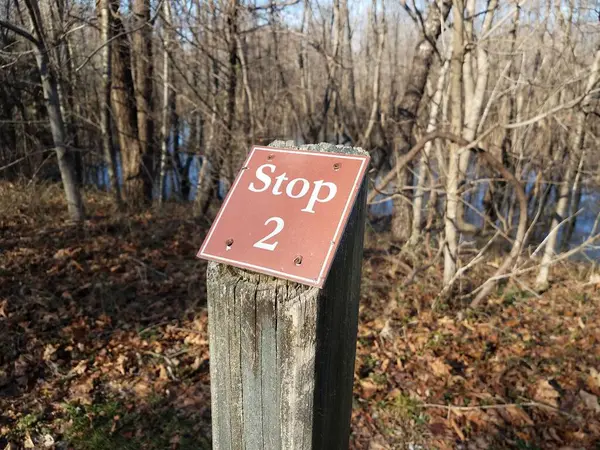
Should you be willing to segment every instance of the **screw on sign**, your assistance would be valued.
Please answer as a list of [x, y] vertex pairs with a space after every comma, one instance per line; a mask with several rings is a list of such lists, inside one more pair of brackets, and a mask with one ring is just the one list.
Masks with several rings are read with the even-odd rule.
[[350, 155], [335, 153], [322, 153], [254, 146], [235, 181], [199, 252], [198, 257], [236, 266], [318, 287], [323, 286], [357, 194], [365, 174], [369, 159], [368, 155]]

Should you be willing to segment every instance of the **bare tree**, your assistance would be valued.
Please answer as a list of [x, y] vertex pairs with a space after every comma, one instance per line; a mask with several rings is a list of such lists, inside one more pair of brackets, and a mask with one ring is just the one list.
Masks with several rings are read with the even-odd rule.
[[9, 30], [29, 41], [34, 51], [40, 76], [55, 149], [66, 199], [71, 220], [78, 221], [85, 220], [84, 207], [80, 191], [77, 185], [72, 160], [69, 156], [69, 150], [66, 145], [66, 137], [65, 128], [58, 91], [57, 79], [54, 67], [51, 63], [48, 56], [49, 52], [46, 35], [37, 0], [25, 0], [26, 5], [34, 35], [15, 25], [4, 21], [0, 21], [0, 26]]
[[588, 77], [583, 97], [577, 111], [574, 115], [574, 129], [570, 146], [570, 156], [563, 179], [558, 190], [558, 199], [556, 207], [556, 211], [552, 220], [550, 231], [545, 246], [545, 250], [542, 258], [540, 270], [536, 279], [536, 290], [542, 291], [548, 288], [548, 280], [550, 267], [556, 250], [560, 226], [566, 218], [569, 202], [569, 194], [573, 186], [573, 180], [580, 160], [586, 156], [582, 151], [584, 140], [586, 121], [589, 111], [588, 109], [592, 98], [592, 92], [596, 85], [600, 76], [600, 48], [595, 52], [595, 58]]
[[102, 51], [102, 93], [101, 116], [102, 145], [104, 158], [108, 173], [110, 187], [115, 197], [116, 203], [120, 206], [121, 200], [120, 186], [117, 177], [117, 165], [113, 139], [111, 117], [112, 113], [111, 106], [112, 80], [112, 46], [109, 42], [112, 37], [112, 32], [110, 4], [110, 0], [100, 0], [99, 4], [100, 12], [100, 17], [101, 39], [104, 44]]

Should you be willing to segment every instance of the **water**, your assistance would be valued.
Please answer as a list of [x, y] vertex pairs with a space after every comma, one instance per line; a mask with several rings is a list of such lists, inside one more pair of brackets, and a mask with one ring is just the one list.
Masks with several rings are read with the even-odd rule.
[[[600, 188], [584, 184], [580, 206], [581, 212], [577, 217], [574, 230], [570, 240], [567, 245], [568, 250], [576, 247], [589, 238], [600, 210]], [[189, 155], [183, 152], [179, 152], [180, 162], [184, 165], [188, 157], [192, 157], [189, 173], [189, 180], [191, 187], [188, 198], [182, 199], [180, 175], [177, 170], [169, 169], [166, 174], [164, 196], [168, 200], [193, 201], [196, 197], [199, 172], [203, 162], [203, 157], [198, 155]], [[465, 217], [467, 221], [479, 227], [483, 226], [483, 219], [482, 215], [484, 198], [488, 186], [486, 182], [476, 183], [468, 197], [469, 206], [465, 208]], [[86, 168], [87, 181], [101, 189], [109, 190], [108, 172], [104, 163]], [[379, 193], [368, 210], [372, 216], [380, 218], [389, 217], [393, 214], [393, 204], [390, 198]], [[600, 240], [597, 247], [590, 247], [583, 254], [577, 255], [575, 259], [591, 259], [600, 262]], [[527, 178], [526, 195], [534, 188], [535, 173], [530, 173]], [[189, 135], [189, 126], [183, 125], [179, 145], [184, 144]], [[221, 180], [219, 187], [219, 198], [223, 199], [226, 194], [227, 180]], [[548, 200], [548, 208], [554, 208], [556, 195], [553, 189]], [[117, 162], [117, 174], [122, 185], [122, 174], [120, 157]], [[475, 176], [476, 168], [473, 163], [468, 172], [468, 178], [472, 180]], [[559, 242], [562, 242], [562, 235], [566, 228], [566, 224], [561, 227], [559, 234]], [[171, 156], [174, 152], [173, 141], [167, 147]], [[393, 192], [395, 187], [391, 184], [386, 188], [386, 192]], [[153, 194], [155, 199], [158, 195], [158, 181]], [[423, 204], [426, 208], [428, 196], [426, 193]], [[540, 230], [542, 235], [547, 232], [548, 226]], [[530, 219], [536, 211], [529, 211]], [[381, 176], [377, 177], [377, 183], [381, 181]], [[537, 237], [533, 236], [531, 241], [535, 242]], [[600, 233], [600, 229], [595, 232]]]
[[[575, 219], [575, 227], [565, 250], [576, 248], [589, 238], [594, 229], [594, 225], [600, 212], [600, 190], [597, 186], [583, 185], [582, 194], [579, 208], [581, 211]], [[484, 220], [482, 214], [484, 210], [484, 198], [489, 183], [483, 182], [477, 184], [471, 194], [467, 197], [469, 205], [465, 209], [465, 220], [479, 227], [483, 226]], [[393, 202], [387, 195], [378, 194], [373, 203], [369, 208], [369, 212], [375, 217], [381, 218], [393, 215]], [[574, 259], [600, 261], [600, 238], [596, 245], [590, 246], [583, 252], [574, 256]], [[537, 240], [535, 235], [530, 239], [530, 243], [541, 242], [548, 230], [548, 220], [542, 224], [543, 228], [538, 227]], [[525, 187], [525, 191], [528, 195], [534, 187], [535, 173], [528, 175], [528, 182]], [[552, 189], [547, 204], [547, 208], [554, 209], [556, 200], [556, 192]], [[567, 222], [560, 227], [558, 242], [562, 242], [564, 233], [567, 228]], [[390, 184], [386, 187], [385, 192], [395, 192], [394, 186]], [[428, 195], [425, 193], [423, 205], [427, 208]], [[530, 220], [537, 211], [532, 210], [528, 212]], [[474, 170], [469, 170], [472, 179], [474, 174]], [[381, 181], [381, 176], [377, 177], [377, 183]], [[596, 229], [596, 234], [600, 234], [600, 229]], [[515, 213], [519, 213], [517, 207]]]

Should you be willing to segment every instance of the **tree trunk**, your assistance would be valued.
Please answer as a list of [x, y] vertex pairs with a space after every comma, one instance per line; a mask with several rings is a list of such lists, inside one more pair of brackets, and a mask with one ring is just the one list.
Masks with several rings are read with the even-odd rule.
[[[485, 95], [487, 88], [489, 73], [489, 65], [487, 52], [483, 43], [479, 42], [475, 52], [477, 66], [476, 77], [473, 77], [473, 55], [471, 51], [466, 53], [463, 67], [465, 92], [465, 115], [463, 136], [468, 142], [475, 139], [481, 115]], [[457, 226], [462, 232], [474, 233], [478, 230], [474, 225], [467, 223], [465, 219], [465, 204], [462, 200], [457, 205]], [[484, 35], [490, 30], [498, 0], [488, 0], [487, 7], [480, 35]], [[471, 151], [465, 151], [460, 155], [459, 164], [459, 186], [466, 178], [471, 159]], [[469, 0], [467, 10], [469, 17], [467, 22], [468, 36], [469, 41], [474, 41], [473, 28], [473, 22], [475, 14], [475, 0]]]
[[[431, 141], [426, 144], [423, 154], [420, 159], [417, 184], [413, 200], [413, 214], [411, 234], [409, 241], [409, 245], [416, 245], [419, 241], [421, 237], [424, 189], [430, 158], [431, 148], [433, 143]], [[449, 63], [449, 59], [445, 59], [439, 74], [434, 94], [431, 101], [429, 122], [427, 126], [427, 133], [433, 132], [436, 128], [438, 121], [438, 116], [444, 91]]]
[[582, 191], [582, 174], [586, 158], [586, 151], [584, 149], [581, 155], [572, 188], [570, 203], [569, 214], [572, 218], [567, 224], [563, 237], [561, 247], [562, 251], [566, 251], [573, 236], [578, 218], [574, 216], [578, 211], [581, 203]]
[[[65, 142], [66, 138], [65, 127], [60, 105], [60, 100], [58, 92], [57, 79], [48, 58], [49, 51], [45, 44], [46, 39], [37, 0], [26, 0], [26, 4], [36, 37], [29, 39], [34, 45], [34, 51], [42, 84], [46, 108], [48, 113], [51, 131], [68, 208], [70, 218], [74, 221], [83, 221], [85, 217], [83, 202], [76, 178], [71, 158]], [[23, 35], [28, 35], [25, 31]]]
[[[444, 273], [443, 278], [445, 287], [450, 285], [457, 271], [458, 247], [457, 208], [460, 200], [458, 195], [459, 165], [458, 155], [459, 145], [453, 141], [450, 145], [446, 193], [447, 193], [445, 227], [444, 266]], [[463, 116], [462, 111], [462, 70], [464, 53], [463, 40], [463, 21], [464, 5], [462, 0], [454, 0], [453, 11], [453, 37], [452, 44], [451, 77], [452, 114], [451, 118], [452, 132], [457, 135], [462, 135]]]
[[549, 272], [556, 249], [558, 239], [559, 225], [566, 217], [569, 201], [569, 195], [572, 185], [572, 178], [576, 170], [578, 161], [576, 156], [581, 153], [584, 141], [585, 125], [588, 112], [586, 109], [592, 100], [589, 94], [595, 86], [599, 78], [600, 64], [600, 48], [595, 52], [595, 57], [586, 86], [585, 95], [579, 106], [579, 110], [575, 114], [575, 128], [571, 143], [571, 150], [567, 169], [561, 185], [560, 185], [556, 212], [551, 223], [550, 230], [545, 246], [540, 268], [536, 281], [536, 290], [543, 291], [549, 287]]
[[[223, 156], [220, 153], [216, 143], [217, 137], [217, 116], [218, 105], [217, 98], [220, 88], [219, 77], [220, 77], [218, 61], [213, 56], [212, 61], [212, 71], [211, 76], [212, 80], [212, 106], [210, 134], [206, 146], [198, 176], [197, 191], [194, 208], [194, 213], [195, 217], [201, 217], [206, 215], [214, 195], [218, 191], [220, 173]], [[213, 5], [213, 23], [216, 28], [217, 22], [216, 12]], [[216, 38], [211, 34], [211, 44], [216, 46]]]
[[[116, 156], [114, 146], [111, 123], [111, 113], [112, 69], [112, 45], [106, 43], [102, 50], [102, 95], [101, 118], [102, 145], [105, 164], [106, 164], [109, 178], [110, 188], [115, 198], [116, 203], [120, 206], [121, 202], [121, 196], [119, 183], [117, 178], [116, 163]], [[111, 16], [110, 7], [110, 0], [100, 0], [99, 4], [100, 10], [101, 42], [107, 43], [112, 36]]]
[[[408, 83], [401, 101], [396, 108], [395, 117], [400, 126], [395, 140], [392, 167], [394, 166], [397, 159], [411, 148], [413, 140], [412, 134], [420, 103], [424, 93], [427, 79], [436, 49], [435, 44], [441, 32], [442, 26], [448, 16], [453, 0], [442, 0], [439, 8], [436, 2], [432, 2], [429, 8], [428, 13], [422, 24], [422, 33], [421, 38], [417, 45], [413, 59], [411, 69], [407, 78]], [[409, 203], [397, 196], [394, 200], [394, 210], [392, 222], [392, 233], [395, 240], [406, 241], [410, 235], [411, 227]], [[398, 175], [396, 184], [397, 189], [401, 189], [407, 184], [408, 178], [407, 171], [403, 170]]]
[[150, 21], [150, 0], [134, 0], [133, 5], [134, 20], [133, 25], [135, 31], [132, 37], [134, 62], [135, 66], [135, 95], [137, 111], [137, 123], [141, 153], [141, 166], [139, 170], [142, 179], [143, 189], [143, 197], [146, 202], [151, 202], [154, 180], [154, 129], [152, 96], [153, 92], [152, 78], [153, 74], [152, 41], [153, 27]]
[[164, 0], [163, 7], [163, 27], [164, 39], [163, 43], [164, 47], [163, 60], [163, 97], [162, 120], [162, 127], [161, 131], [162, 139], [160, 161], [158, 199], [158, 204], [162, 205], [163, 201], [166, 175], [166, 164], [168, 153], [168, 149], [171, 125], [170, 121], [171, 117], [170, 86], [170, 69], [169, 54], [170, 38], [169, 38], [171, 22], [169, 0]]
[[121, 156], [121, 163], [123, 183], [123, 194], [129, 204], [143, 204], [144, 188], [141, 171], [142, 163], [142, 152], [138, 132], [137, 111], [131, 65], [130, 47], [119, 12], [119, 0], [110, 0], [111, 5], [113, 36], [118, 36], [112, 42], [112, 87], [111, 96], [115, 123], [117, 130]]

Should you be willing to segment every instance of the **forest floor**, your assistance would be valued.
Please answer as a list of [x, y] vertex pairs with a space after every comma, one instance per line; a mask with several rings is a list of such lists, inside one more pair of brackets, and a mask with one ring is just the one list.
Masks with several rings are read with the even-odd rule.
[[[27, 188], [0, 185], [0, 450], [28, 448], [103, 450], [124, 449], [210, 449], [210, 392], [207, 317], [204, 279], [205, 263], [194, 258], [207, 227], [191, 220], [189, 206], [168, 204], [162, 212], [116, 215], [104, 193], [87, 193], [86, 201], [90, 218], [83, 226], [67, 225], [58, 186]], [[600, 448], [600, 286], [589, 283], [591, 266], [565, 262], [554, 268], [552, 288], [538, 298], [520, 285], [506, 284], [478, 311], [467, 310], [465, 302], [435, 301], [440, 285], [440, 268], [435, 265], [419, 273], [409, 284], [404, 282], [414, 266], [412, 257], [394, 254], [383, 235], [370, 234], [366, 242], [352, 418], [351, 449], [372, 449]], [[493, 259], [463, 282], [463, 289], [475, 286], [494, 269]]]

